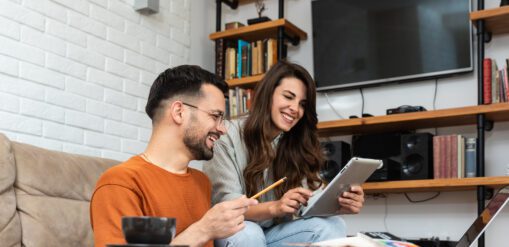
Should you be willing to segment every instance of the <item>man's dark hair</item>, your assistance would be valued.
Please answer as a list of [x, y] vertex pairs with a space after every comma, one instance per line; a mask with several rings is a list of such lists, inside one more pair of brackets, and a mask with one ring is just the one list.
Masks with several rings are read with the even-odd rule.
[[164, 108], [164, 101], [172, 98], [176, 96], [198, 97], [202, 95], [200, 90], [203, 84], [210, 84], [215, 86], [225, 94], [227, 93], [228, 87], [225, 81], [211, 72], [207, 71], [196, 65], [183, 65], [168, 69], [167, 69], [158, 76], [151, 87], [145, 110], [154, 123], [159, 116], [159, 112]]

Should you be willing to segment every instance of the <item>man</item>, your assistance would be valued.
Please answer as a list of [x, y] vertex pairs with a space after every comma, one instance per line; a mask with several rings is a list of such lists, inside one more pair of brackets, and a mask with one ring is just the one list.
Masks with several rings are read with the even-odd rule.
[[243, 228], [244, 214], [248, 206], [256, 204], [256, 200], [248, 199], [244, 196], [235, 200], [219, 204], [210, 209], [211, 191], [210, 181], [202, 172], [188, 167], [190, 160], [208, 160], [212, 158], [214, 142], [226, 131], [223, 122], [225, 103], [224, 95], [228, 88], [224, 81], [197, 66], [182, 65], [165, 71], [158, 76], [151, 88], [146, 108], [147, 115], [152, 119], [153, 129], [147, 148], [142, 154], [132, 157], [127, 161], [106, 171], [98, 181], [92, 198], [90, 211], [96, 246], [124, 243], [121, 225], [121, 216], [148, 216], [175, 217], [177, 221], [177, 234], [171, 244], [183, 244], [191, 246], [213, 246], [212, 239], [228, 237]]

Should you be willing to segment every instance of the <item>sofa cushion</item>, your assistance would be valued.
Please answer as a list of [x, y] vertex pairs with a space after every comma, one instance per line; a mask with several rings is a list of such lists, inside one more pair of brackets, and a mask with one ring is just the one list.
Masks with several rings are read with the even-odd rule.
[[21, 224], [23, 245], [30, 246], [93, 246], [93, 235], [89, 220], [89, 203], [96, 182], [102, 173], [108, 168], [120, 162], [113, 160], [76, 155], [38, 148], [30, 145], [12, 142], [12, 146], [16, 167], [16, 178], [14, 185]]
[[21, 242], [21, 228], [20, 219], [16, 209], [16, 199], [13, 185], [14, 185], [16, 171], [15, 169], [14, 158], [11, 147], [11, 142], [2, 134], [0, 134], [0, 200], [1, 204], [0, 209], [0, 243], [4, 246], [20, 246]]

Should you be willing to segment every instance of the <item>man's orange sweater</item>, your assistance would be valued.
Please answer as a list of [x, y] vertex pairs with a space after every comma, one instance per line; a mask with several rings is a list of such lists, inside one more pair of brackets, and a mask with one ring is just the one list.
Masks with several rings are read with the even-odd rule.
[[[203, 216], [210, 207], [211, 189], [210, 180], [201, 172], [190, 167], [187, 173], [182, 175], [171, 173], [159, 167], [147, 162], [139, 156], [135, 156], [125, 162], [109, 169], [102, 175], [97, 184], [91, 200], [90, 209], [91, 224], [94, 232], [95, 246], [103, 247], [107, 244], [118, 244], [125, 243], [121, 227], [121, 216], [146, 216], [173, 217], [177, 219], [176, 234], [180, 233]], [[213, 242], [209, 241], [206, 246], [213, 247]]]

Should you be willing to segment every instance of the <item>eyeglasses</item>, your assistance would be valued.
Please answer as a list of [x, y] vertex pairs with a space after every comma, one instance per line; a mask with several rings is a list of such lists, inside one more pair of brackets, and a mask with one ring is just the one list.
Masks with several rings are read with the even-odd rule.
[[220, 126], [224, 124], [224, 112], [214, 112], [206, 110], [204, 110], [194, 105], [188, 103], [182, 102], [182, 104], [196, 109], [203, 112], [209, 114], [207, 115], [211, 116], [218, 126]]

